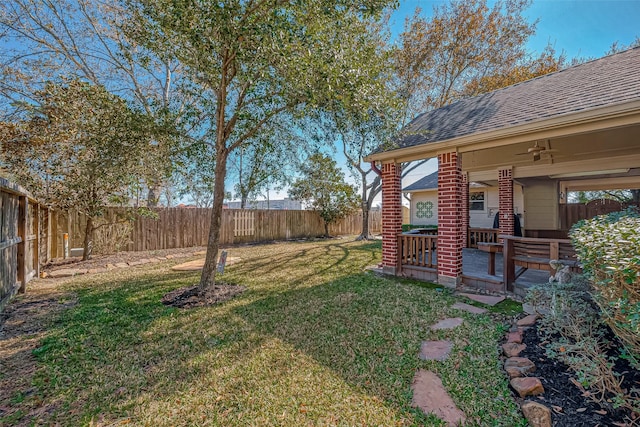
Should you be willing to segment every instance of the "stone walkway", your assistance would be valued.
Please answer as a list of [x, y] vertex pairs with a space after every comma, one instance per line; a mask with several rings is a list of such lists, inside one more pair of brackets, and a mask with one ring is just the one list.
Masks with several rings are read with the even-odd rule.
[[[507, 335], [506, 342], [501, 346], [505, 357], [504, 368], [510, 379], [510, 384], [520, 398], [544, 394], [544, 389], [539, 379], [528, 375], [535, 372], [535, 365], [531, 360], [518, 356], [527, 347], [522, 342], [523, 330], [535, 324], [537, 315], [528, 315], [515, 323]], [[429, 370], [419, 369], [414, 376], [411, 387], [413, 394], [411, 405], [421, 410], [426, 414], [433, 414], [452, 427], [464, 425], [466, 421], [466, 415], [457, 406], [446, 390], [437, 374]], [[453, 342], [446, 340], [429, 340], [422, 342], [418, 357], [425, 361], [437, 361], [441, 362], [447, 360], [453, 348]], [[551, 427], [551, 414], [549, 408], [537, 402], [526, 401], [521, 404], [522, 412], [530, 424], [535, 427]], [[464, 319], [456, 317], [443, 319], [430, 327], [430, 331], [439, 331], [457, 328], [464, 323]], [[504, 300], [504, 297], [498, 297], [461, 293], [460, 296], [492, 306]], [[457, 301], [451, 308], [478, 315], [486, 313], [486, 309]]]
[[[426, 414], [432, 414], [446, 422], [448, 426], [456, 427], [466, 423], [466, 415], [457, 406], [444, 387], [441, 380], [435, 372], [419, 369], [415, 375], [411, 386], [413, 393], [412, 406], [420, 409]], [[427, 361], [445, 361], [449, 356], [453, 347], [453, 342], [446, 340], [423, 341], [419, 353], [419, 359]], [[456, 317], [443, 319], [430, 327], [431, 331], [451, 330], [458, 327], [464, 323], [464, 319]], [[452, 308], [474, 314], [483, 314], [488, 310], [460, 302], [456, 302]]]

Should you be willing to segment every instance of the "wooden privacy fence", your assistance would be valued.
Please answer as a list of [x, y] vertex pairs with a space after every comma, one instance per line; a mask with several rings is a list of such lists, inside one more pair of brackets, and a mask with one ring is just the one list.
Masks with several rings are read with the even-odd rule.
[[[211, 209], [201, 208], [157, 208], [152, 210], [157, 214], [157, 219], [144, 217], [140, 217], [129, 223], [115, 224], [125, 211], [118, 208], [109, 208], [101, 221], [108, 224], [97, 229], [94, 238], [94, 251], [99, 252], [110, 252], [116, 249], [134, 251], [156, 250], [200, 246], [207, 246]], [[223, 211], [221, 222], [221, 237], [220, 241], [223, 245], [316, 237], [324, 234], [324, 225], [317, 212], [298, 210], [248, 210], [230, 209]], [[54, 219], [57, 237], [54, 241], [55, 253], [62, 257], [62, 233], [69, 233], [69, 243], [71, 247], [81, 247], [86, 223], [84, 215], [74, 212], [55, 214]], [[362, 214], [358, 213], [350, 216], [330, 226], [329, 230], [331, 235], [347, 235], [360, 233], [362, 224]], [[371, 211], [369, 217], [370, 233], [381, 233], [381, 211]], [[119, 248], [97, 250], [95, 243], [110, 239], [109, 235], [113, 239], [121, 239]]]
[[41, 205], [22, 188], [0, 177], [0, 311], [16, 292], [24, 292], [27, 284], [31, 279], [39, 274], [40, 267], [50, 259], [49, 228], [50, 220], [50, 212], [48, 208]]

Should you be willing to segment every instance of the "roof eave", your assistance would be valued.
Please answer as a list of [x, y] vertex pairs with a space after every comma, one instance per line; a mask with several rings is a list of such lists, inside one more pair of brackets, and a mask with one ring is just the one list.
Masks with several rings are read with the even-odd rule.
[[[640, 123], [640, 99], [634, 100], [573, 113], [556, 116], [546, 119], [479, 133], [475, 133], [455, 138], [377, 153], [367, 156], [363, 159], [368, 162], [380, 161], [397, 163], [435, 157], [441, 152], [456, 151], [461, 152], [513, 144], [543, 138], [555, 137], [572, 133], [561, 130], [582, 125], [602, 123], [601, 129], [612, 127], [609, 122], [616, 119], [631, 118], [632, 123]], [[615, 126], [626, 125], [624, 120]], [[589, 131], [598, 130], [597, 126]], [[638, 116], [634, 121], [633, 116]]]

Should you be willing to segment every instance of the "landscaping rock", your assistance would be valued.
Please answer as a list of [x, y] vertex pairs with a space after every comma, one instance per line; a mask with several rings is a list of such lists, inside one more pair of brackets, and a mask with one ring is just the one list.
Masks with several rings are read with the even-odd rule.
[[502, 345], [503, 352], [506, 357], [516, 357], [520, 355], [520, 353], [526, 349], [526, 345], [525, 344], [521, 344], [515, 343], [511, 342], [513, 343], [506, 343]]
[[494, 306], [499, 303], [505, 300], [505, 296], [500, 296], [496, 297], [496, 296], [483, 295], [464, 293], [460, 293], [460, 295], [470, 299], [490, 306]]
[[521, 409], [525, 417], [529, 423], [533, 427], [552, 427], [552, 421], [551, 410], [546, 406], [536, 402], [531, 401], [527, 401], [522, 404]]
[[436, 330], [451, 329], [455, 328], [459, 326], [463, 323], [463, 319], [461, 318], [446, 318], [448, 319], [444, 319], [433, 325], [431, 327], [432, 330]]
[[510, 332], [507, 335], [507, 343], [514, 343], [521, 344], [522, 342], [522, 330], [516, 330], [518, 331]]
[[455, 404], [443, 386], [441, 379], [434, 373], [430, 371], [418, 370], [413, 380], [412, 385], [413, 396], [411, 405], [420, 409], [426, 414], [433, 414], [445, 421], [451, 427], [462, 425], [466, 422], [466, 416]]
[[505, 361], [504, 366], [505, 371], [507, 372], [510, 378], [520, 377], [524, 376], [529, 373], [535, 371], [535, 365], [530, 359], [522, 357], [511, 357]]
[[117, 268], [124, 268], [129, 267], [129, 264], [125, 262], [118, 262], [120, 263], [116, 263], [115, 266]]
[[447, 359], [453, 346], [453, 343], [449, 341], [422, 341], [419, 357], [422, 360], [434, 360], [443, 361]]
[[532, 377], [526, 377], [522, 378], [515, 378], [511, 379], [510, 384], [519, 395], [523, 398], [527, 396], [532, 396], [542, 394], [544, 393], [544, 389], [541, 382], [538, 378]]
[[534, 325], [538, 317], [537, 315], [533, 314], [531, 314], [517, 321], [517, 325], [522, 327], [526, 327]]
[[455, 302], [457, 303], [453, 304], [452, 308], [469, 312], [469, 313], [478, 314], [483, 314], [487, 312], [487, 310], [486, 309], [463, 303], [459, 302]]

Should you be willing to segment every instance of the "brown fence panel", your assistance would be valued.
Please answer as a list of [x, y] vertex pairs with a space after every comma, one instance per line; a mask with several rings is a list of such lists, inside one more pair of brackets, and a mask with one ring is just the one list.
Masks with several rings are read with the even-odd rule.
[[584, 219], [591, 219], [596, 216], [620, 211], [626, 208], [627, 205], [611, 199], [599, 199], [597, 200], [593, 200], [587, 203], [574, 203], [560, 204], [559, 207], [560, 222], [562, 230], [568, 230], [577, 222]]
[[[297, 210], [230, 210], [223, 210], [221, 221], [220, 243], [224, 245], [315, 237], [324, 235], [324, 225], [317, 212]], [[207, 245], [211, 214], [211, 209], [201, 208], [156, 208], [157, 218], [139, 217], [128, 225], [129, 229], [124, 248], [131, 251], [143, 251]], [[84, 215], [74, 212], [57, 212], [52, 214], [52, 228], [55, 232], [51, 238], [51, 244], [56, 248], [51, 251], [61, 258], [63, 234], [69, 233], [69, 248], [82, 247], [86, 223]], [[106, 240], [115, 235], [112, 228], [120, 221], [125, 210], [121, 208], [109, 208], [97, 223], [114, 223], [99, 227], [94, 238], [94, 242]], [[360, 234], [363, 214], [357, 213], [331, 225], [329, 230], [332, 235], [345, 235]], [[381, 211], [372, 211], [369, 217], [370, 233], [381, 233]], [[100, 248], [109, 247], [101, 243]]]
[[42, 208], [24, 189], [0, 177], [0, 311], [16, 292], [24, 292], [29, 281], [39, 273], [40, 265], [48, 260], [48, 215], [46, 225], [42, 225], [43, 219], [42, 211], [49, 212], [46, 208]]

